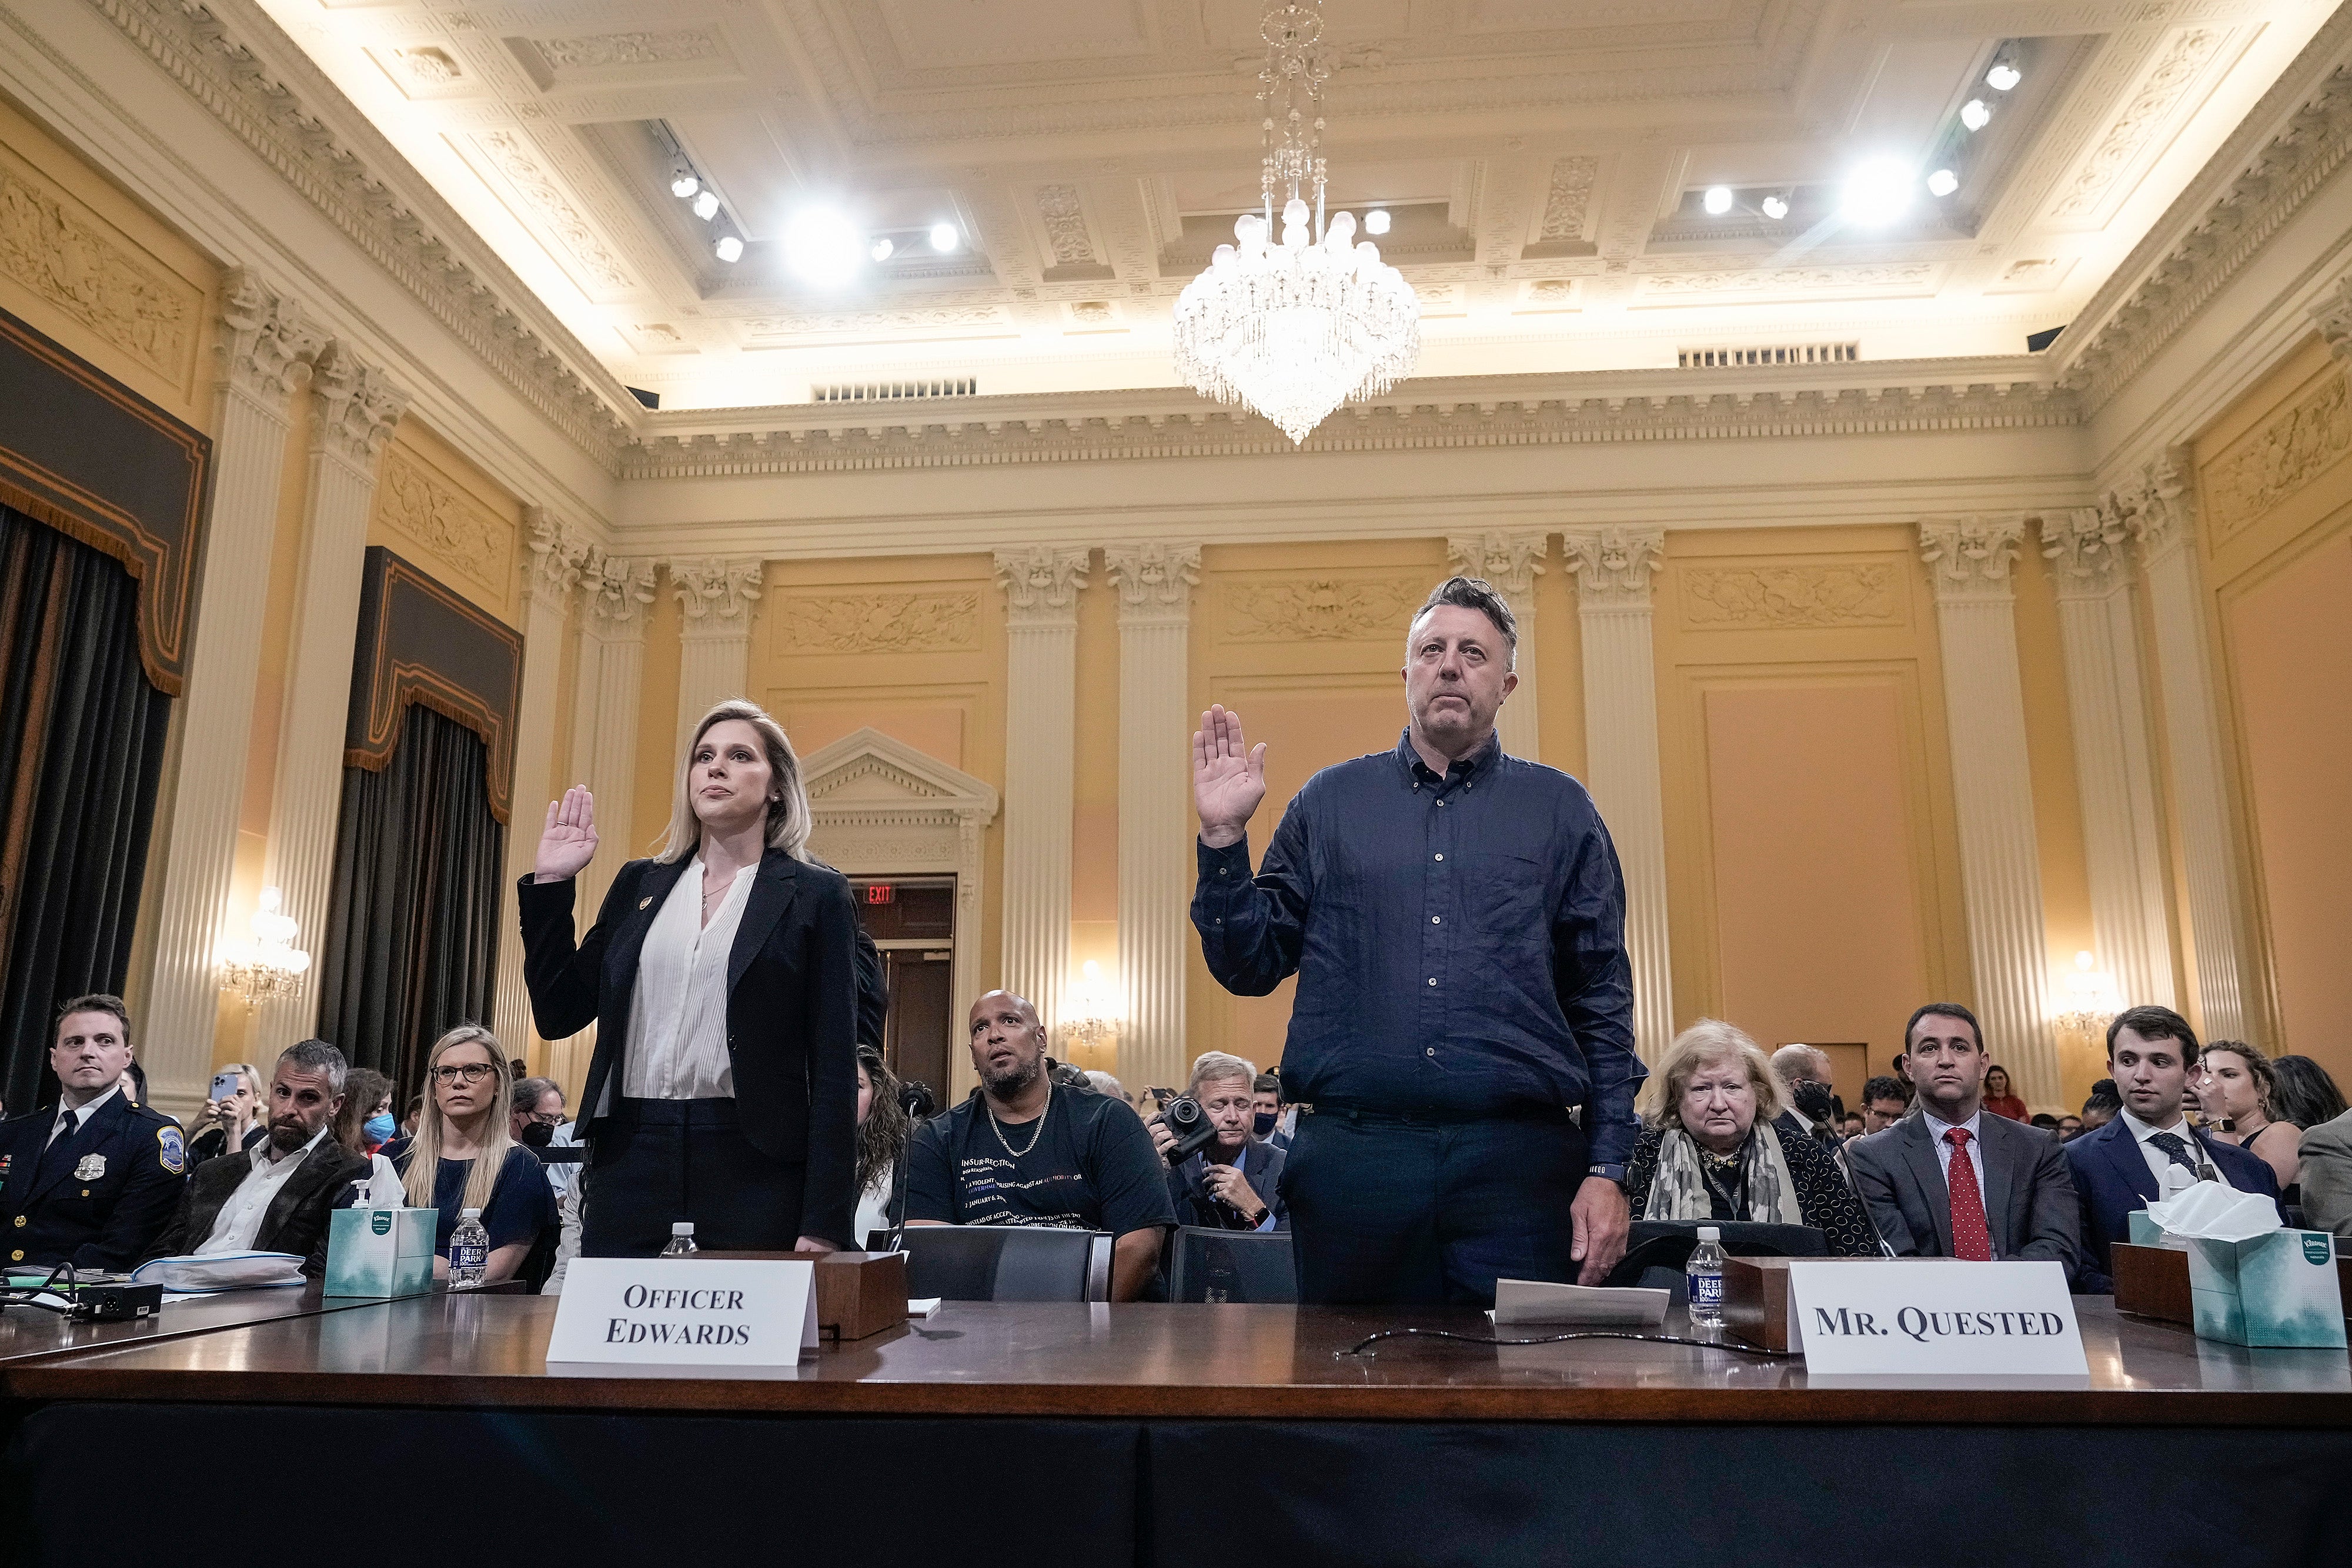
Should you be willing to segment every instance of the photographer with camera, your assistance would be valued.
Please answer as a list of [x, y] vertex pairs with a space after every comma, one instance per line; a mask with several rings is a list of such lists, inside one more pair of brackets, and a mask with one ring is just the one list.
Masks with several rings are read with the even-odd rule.
[[1286, 1155], [1254, 1134], [1255, 1067], [1242, 1058], [1212, 1050], [1196, 1059], [1187, 1089], [1181, 1096], [1160, 1095], [1162, 1109], [1146, 1124], [1154, 1145], [1169, 1165], [1168, 1187], [1180, 1224], [1233, 1230], [1287, 1230], [1287, 1215], [1278, 1192]]

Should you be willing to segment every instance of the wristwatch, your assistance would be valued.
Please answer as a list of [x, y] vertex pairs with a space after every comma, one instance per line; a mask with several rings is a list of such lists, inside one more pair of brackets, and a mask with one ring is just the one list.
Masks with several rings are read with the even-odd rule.
[[1622, 1164], [1598, 1163], [1588, 1166], [1587, 1176], [1604, 1178], [1622, 1186], [1626, 1178], [1626, 1166]]

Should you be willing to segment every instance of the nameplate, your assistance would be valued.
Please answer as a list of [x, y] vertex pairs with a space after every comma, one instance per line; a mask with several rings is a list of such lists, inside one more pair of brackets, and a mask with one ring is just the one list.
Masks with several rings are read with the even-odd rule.
[[812, 1264], [806, 1261], [610, 1259], [574, 1259], [567, 1270], [547, 1354], [547, 1371], [556, 1375], [794, 1377], [802, 1356], [817, 1349], [819, 1330]]
[[1789, 1264], [1789, 1346], [1804, 1354], [1809, 1384], [1824, 1386], [1864, 1386], [1921, 1384], [1937, 1386], [2088, 1386], [2088, 1367], [2063, 1266], [2053, 1261], [1970, 1262], [1944, 1260], [1897, 1260], [1869, 1262], [1791, 1260]]

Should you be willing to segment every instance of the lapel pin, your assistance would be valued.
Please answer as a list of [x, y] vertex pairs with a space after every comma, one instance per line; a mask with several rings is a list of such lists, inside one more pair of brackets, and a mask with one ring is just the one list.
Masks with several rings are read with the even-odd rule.
[[641, 911], [648, 907], [653, 901], [650, 895], [642, 899], [637, 906]]

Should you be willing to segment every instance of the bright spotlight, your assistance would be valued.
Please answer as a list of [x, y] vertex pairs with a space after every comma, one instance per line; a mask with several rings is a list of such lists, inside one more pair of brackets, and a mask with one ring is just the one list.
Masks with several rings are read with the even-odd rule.
[[1931, 195], [1940, 198], [1952, 194], [1957, 189], [1959, 182], [1956, 172], [1948, 168], [1936, 170], [1927, 177], [1927, 187]]
[[1960, 120], [1964, 126], [1972, 132], [1982, 130], [1991, 117], [1990, 108], [1981, 99], [1972, 99], [1966, 103], [1960, 111]]
[[1790, 210], [1790, 204], [1786, 198], [1777, 193], [1764, 198], [1759, 205], [1766, 217], [1776, 222], [1785, 219]]
[[1729, 211], [1733, 204], [1733, 192], [1727, 186], [1717, 185], [1706, 190], [1703, 199], [1704, 210], [1710, 215], [1722, 215]]
[[825, 208], [808, 208], [793, 215], [782, 236], [786, 267], [803, 282], [820, 287], [839, 286], [855, 276], [867, 251], [867, 241], [842, 213]]
[[1843, 190], [1840, 214], [1846, 222], [1865, 225], [1882, 225], [1901, 215], [1909, 204], [1914, 191], [1914, 175], [1900, 160], [1881, 159], [1864, 163], [1850, 175]]
[[705, 188], [694, 198], [691, 209], [696, 216], [707, 222], [715, 218], [719, 209], [719, 201], [715, 193]]
[[1363, 223], [1364, 232], [1370, 235], [1383, 235], [1390, 231], [1391, 221], [1391, 214], [1386, 209], [1373, 208], [1366, 213]]
[[1998, 91], [2006, 92], [2013, 89], [2021, 81], [2021, 71], [2012, 63], [2002, 59], [1992, 65], [1985, 78], [1987, 85]]
[[875, 239], [868, 252], [872, 260], [877, 263], [887, 261], [895, 251], [895, 244], [887, 235]]
[[731, 264], [739, 261], [743, 254], [744, 243], [740, 237], [733, 234], [724, 234], [718, 237], [714, 245], [714, 252], [718, 259], [722, 262]]
[[929, 243], [934, 251], [943, 253], [952, 252], [957, 248], [960, 237], [956, 225], [945, 221], [933, 224], [929, 232]]
[[691, 169], [683, 162], [678, 162], [674, 168], [669, 185], [674, 196], [683, 200], [693, 197], [699, 187], [699, 181]]

